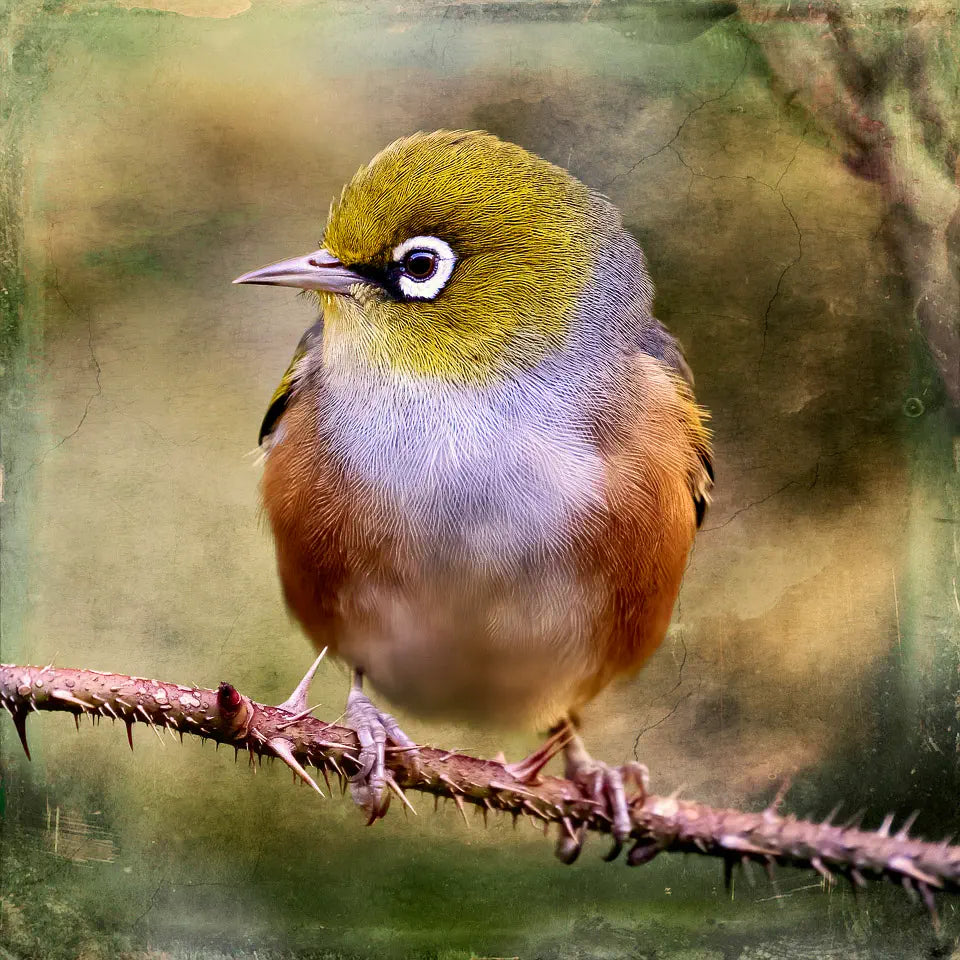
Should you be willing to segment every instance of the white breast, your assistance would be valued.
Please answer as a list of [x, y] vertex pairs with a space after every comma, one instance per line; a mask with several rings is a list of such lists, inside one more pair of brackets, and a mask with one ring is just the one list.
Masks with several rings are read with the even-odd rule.
[[388, 582], [356, 581], [350, 584], [350, 609], [358, 610], [336, 643], [341, 656], [364, 669], [374, 686], [396, 703], [419, 713], [514, 724], [555, 720], [569, 703], [574, 689], [594, 667], [592, 638], [603, 595], [602, 586], [586, 581], [570, 548], [585, 518], [604, 503], [604, 465], [577, 418], [558, 394], [531, 396], [515, 385], [492, 392], [405, 377], [360, 387], [356, 379], [331, 377], [324, 416], [332, 445], [345, 467], [390, 504], [387, 514], [402, 517], [414, 547]]

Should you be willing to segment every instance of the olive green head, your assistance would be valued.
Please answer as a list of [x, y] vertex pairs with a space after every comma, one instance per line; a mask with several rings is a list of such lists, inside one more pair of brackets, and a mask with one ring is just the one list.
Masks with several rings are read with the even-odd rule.
[[317, 291], [324, 311], [326, 347], [346, 345], [377, 368], [479, 384], [532, 365], [562, 343], [590, 274], [594, 248], [590, 191], [567, 172], [515, 145], [483, 132], [440, 131], [398, 139], [357, 172], [332, 204], [320, 251], [243, 275], [236, 281], [298, 286]]

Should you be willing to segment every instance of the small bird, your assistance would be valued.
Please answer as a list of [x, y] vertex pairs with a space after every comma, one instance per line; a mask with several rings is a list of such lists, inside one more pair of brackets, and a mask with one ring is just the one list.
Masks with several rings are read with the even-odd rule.
[[[362, 745], [353, 796], [375, 820], [389, 802], [384, 755], [389, 742], [416, 767], [416, 745], [363, 692], [364, 678], [390, 701], [418, 715], [495, 726], [548, 728], [552, 738], [512, 772], [530, 779], [562, 748], [568, 777], [607, 812], [618, 844], [631, 830], [625, 781], [641, 785], [638, 764], [614, 768], [591, 757], [578, 733], [580, 710], [616, 677], [636, 671], [664, 639], [693, 539], [706, 509], [713, 478], [706, 416], [693, 397], [691, 373], [675, 340], [652, 315], [653, 288], [642, 253], [613, 204], [558, 166], [483, 131], [440, 131], [399, 138], [358, 171], [331, 206], [320, 250], [245, 273], [233, 283], [291, 286], [315, 293], [321, 316], [307, 332], [267, 409], [259, 437], [266, 454], [261, 496], [275, 539], [279, 575], [287, 605], [317, 648], [328, 648], [353, 669], [345, 716]], [[557, 849], [568, 862], [579, 853], [579, 838]]]

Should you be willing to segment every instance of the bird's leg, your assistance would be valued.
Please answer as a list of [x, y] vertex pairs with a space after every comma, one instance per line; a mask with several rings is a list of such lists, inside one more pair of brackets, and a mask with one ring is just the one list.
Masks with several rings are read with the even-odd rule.
[[[565, 758], [565, 775], [578, 786], [588, 799], [598, 803], [600, 810], [610, 818], [614, 846], [605, 859], [611, 860], [617, 857], [632, 829], [632, 824], [626, 792], [626, 784], [631, 782], [639, 789], [641, 798], [647, 794], [649, 781], [647, 768], [642, 764], [630, 762], [620, 767], [612, 767], [591, 757], [579, 735], [573, 730], [572, 735], [564, 748]], [[557, 855], [564, 863], [572, 863], [580, 853], [583, 840], [582, 829], [575, 838], [565, 834], [561, 835], [556, 848]]]
[[571, 737], [576, 736], [575, 729], [568, 718], [565, 718], [549, 730], [549, 737], [543, 744], [527, 757], [515, 764], [504, 764], [505, 770], [518, 781], [529, 784], [539, 783], [539, 774], [552, 758], [568, 745]]
[[356, 732], [360, 745], [359, 761], [360, 769], [350, 778], [351, 792], [354, 800], [368, 815], [368, 825], [386, 814], [389, 804], [388, 779], [392, 777], [385, 765], [385, 755], [388, 741], [404, 751], [404, 759], [408, 769], [415, 773], [419, 766], [417, 747], [400, 728], [394, 717], [379, 710], [363, 692], [363, 671], [355, 670], [346, 705], [345, 721]]

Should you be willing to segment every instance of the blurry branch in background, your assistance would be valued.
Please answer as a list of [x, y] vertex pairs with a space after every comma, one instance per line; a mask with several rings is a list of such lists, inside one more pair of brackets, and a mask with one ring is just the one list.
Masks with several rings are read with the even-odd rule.
[[770, 68], [775, 92], [789, 105], [800, 107], [835, 143], [852, 173], [879, 186], [886, 205], [885, 234], [906, 280], [913, 303], [913, 321], [925, 341], [941, 379], [956, 434], [960, 425], [960, 136], [960, 12], [953, 3], [922, 0], [905, 5], [826, 0], [799, 3], [740, 0], [737, 13], [751, 39], [759, 46]]
[[[225, 682], [215, 691], [155, 680], [89, 670], [4, 664], [0, 666], [0, 703], [11, 715], [27, 756], [26, 720], [31, 713], [46, 710], [72, 713], [78, 728], [83, 715], [96, 722], [105, 717], [124, 723], [131, 748], [134, 723], [147, 724], [158, 737], [190, 734], [246, 752], [251, 765], [259, 765], [263, 757], [278, 758], [319, 795], [326, 796], [307, 768], [318, 770], [329, 792], [332, 773], [344, 791], [350, 776], [360, 768], [355, 732], [311, 717], [311, 708], [301, 708], [316, 663], [284, 706], [257, 704]], [[728, 879], [735, 865], [762, 864], [771, 875], [775, 864], [814, 869], [830, 884], [838, 874], [860, 888], [870, 879], [887, 878], [901, 884], [913, 896], [920, 895], [936, 922], [934, 891], [960, 892], [960, 847], [909, 838], [912, 817], [891, 835], [892, 816], [876, 832], [863, 831], [853, 824], [832, 825], [833, 814], [820, 824], [778, 814], [782, 795], [760, 813], [715, 808], [679, 798], [640, 794], [631, 801], [632, 830], [626, 861], [631, 867], [647, 863], [661, 852], [684, 852], [722, 858]], [[553, 823], [560, 835], [575, 838], [584, 830], [610, 834], [610, 819], [596, 803], [586, 800], [574, 783], [561, 778], [543, 777], [533, 784], [516, 780], [502, 763], [425, 747], [420, 749], [420, 768], [415, 774], [406, 768], [401, 751], [388, 755], [388, 786], [414, 814], [404, 791], [415, 790], [454, 801], [466, 821], [467, 803], [486, 820], [491, 812], [527, 818], [546, 833]], [[615, 846], [606, 859], [614, 859], [620, 851]]]

